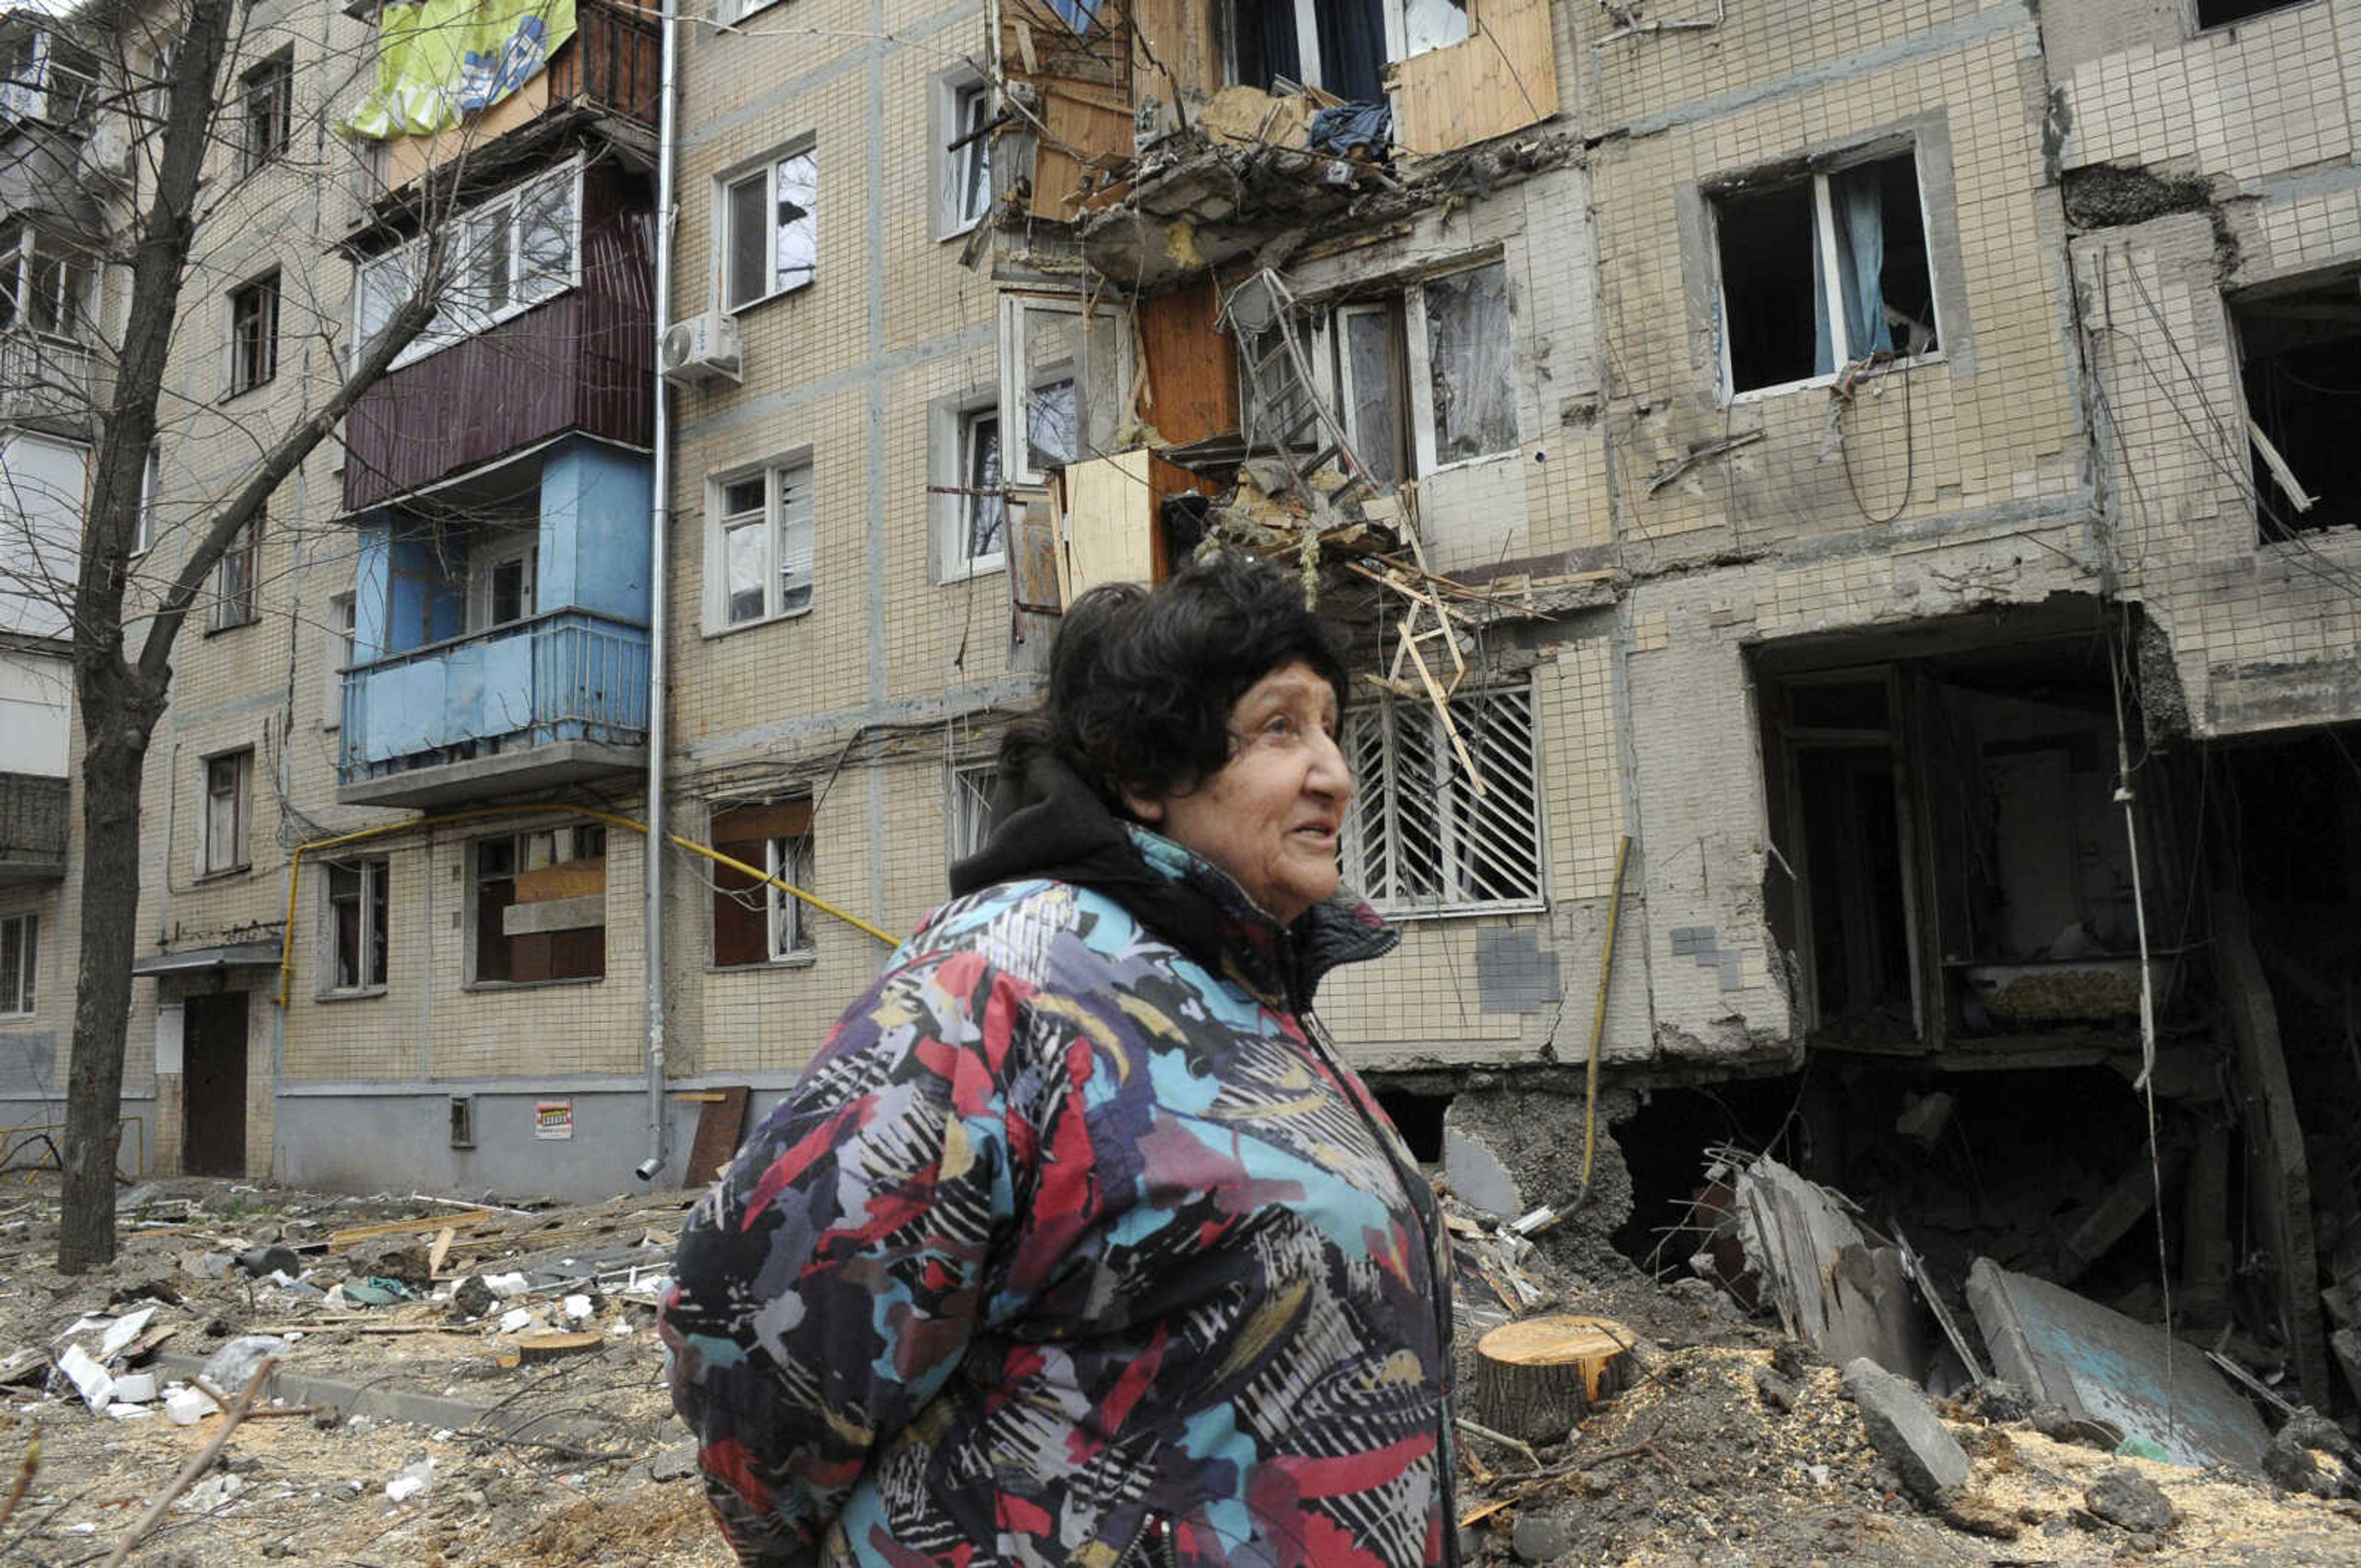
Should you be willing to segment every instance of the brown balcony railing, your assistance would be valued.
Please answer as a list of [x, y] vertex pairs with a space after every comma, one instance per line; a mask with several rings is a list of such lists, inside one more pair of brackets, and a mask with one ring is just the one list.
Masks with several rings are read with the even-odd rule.
[[577, 6], [577, 33], [550, 63], [552, 104], [578, 104], [634, 120], [653, 128], [658, 118], [662, 34], [656, 23], [637, 9], [585, 0]]

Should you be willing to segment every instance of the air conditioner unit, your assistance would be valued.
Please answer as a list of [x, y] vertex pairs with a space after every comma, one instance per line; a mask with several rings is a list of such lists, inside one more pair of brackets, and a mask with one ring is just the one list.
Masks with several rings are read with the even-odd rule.
[[660, 345], [659, 371], [676, 385], [698, 386], [721, 378], [737, 384], [741, 378], [741, 342], [735, 319], [720, 312], [709, 311], [667, 326]]

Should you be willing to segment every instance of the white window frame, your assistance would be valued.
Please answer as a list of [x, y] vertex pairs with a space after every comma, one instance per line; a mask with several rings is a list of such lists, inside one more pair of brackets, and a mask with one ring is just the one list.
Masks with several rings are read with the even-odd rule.
[[[1013, 504], [1006, 494], [1008, 450], [1005, 427], [998, 403], [987, 403], [965, 409], [955, 417], [953, 488], [957, 493], [948, 498], [951, 504], [945, 509], [947, 526], [940, 543], [941, 576], [947, 582], [1005, 569]], [[972, 550], [980, 511], [987, 505], [1000, 508], [999, 549], [980, 553]], [[1001, 493], [991, 498], [979, 493], [987, 476], [982, 470], [981, 436], [988, 422], [998, 450], [994, 466]]]
[[[767, 952], [770, 963], [809, 961], [816, 954], [816, 942], [809, 912], [803, 900], [770, 882], [763, 886], [766, 898]], [[766, 874], [797, 887], [809, 888], [816, 868], [816, 835], [810, 832], [766, 839]]]
[[1714, 338], [1718, 346], [1719, 386], [1724, 400], [1734, 405], [1836, 384], [1860, 356], [1848, 340], [1830, 181], [1832, 176], [1873, 164], [1909, 159], [1917, 194], [1921, 236], [1927, 247], [1935, 347], [1924, 356], [1909, 356], [1897, 352], [1890, 363], [1893, 369], [1940, 362], [1948, 338], [1940, 269], [1936, 263], [1921, 147], [1915, 137], [1905, 143], [1882, 142], [1855, 150], [1839, 162], [1796, 181], [1773, 182], [1758, 188], [1763, 193], [1808, 182], [1813, 193], [1815, 243], [1819, 249], [1822, 287], [1830, 324], [1833, 371], [1738, 391], [1730, 355], [1730, 294], [1723, 279], [1722, 203], [1718, 197], [1708, 202], [1710, 218], [1713, 283]]
[[[434, 319], [392, 361], [392, 368], [401, 368], [484, 332], [581, 286], [583, 164], [578, 157], [522, 181], [455, 216], [445, 225], [445, 273]], [[424, 238], [417, 238], [355, 266], [351, 337], [357, 354], [373, 338], [416, 286], [426, 251]], [[532, 228], [519, 219], [537, 202], [542, 211], [563, 220], [565, 267], [536, 265], [527, 247], [527, 234], [550, 231]], [[480, 242], [489, 235], [502, 237], [498, 261], [507, 284], [504, 300], [479, 299], [477, 270], [490, 256]]]
[[[1476, 795], [1430, 701], [1386, 696], [1357, 703], [1347, 719], [1345, 747], [1359, 786], [1345, 835], [1345, 879], [1389, 918], [1528, 912], [1546, 907], [1548, 863], [1536, 705], [1529, 684], [1461, 692], [1449, 704], [1462, 740], [1485, 772], [1486, 794]], [[1441, 885], [1430, 892], [1408, 889], [1404, 856], [1413, 835], [1428, 846]], [[1521, 873], [1524, 889], [1486, 894], [1475, 884], [1488, 861], [1495, 881]]]
[[[274, 268], [235, 287], [227, 296], [227, 334], [225, 398], [235, 398], [270, 384], [278, 375], [283, 294], [281, 272]], [[247, 313], [249, 301], [253, 308], [253, 332], [247, 330]]]
[[16, 971], [12, 975], [0, 970], [0, 1017], [16, 1018], [32, 1016], [38, 1002], [37, 971], [38, 958], [38, 914], [27, 913], [14, 916], [0, 916], [0, 959], [5, 959], [13, 948]]
[[143, 462], [140, 494], [130, 553], [135, 557], [143, 555], [152, 548], [156, 541], [157, 515], [159, 493], [160, 455], [159, 447], [151, 442]]
[[[463, 635], [475, 635], [522, 623], [537, 614], [538, 524], [522, 523], [511, 526], [489, 526], [478, 532], [469, 551], [466, 598], [462, 617]], [[520, 613], [513, 617], [495, 620], [494, 582], [503, 567], [520, 568]]]
[[937, 237], [944, 241], [970, 233], [991, 209], [994, 196], [989, 160], [991, 137], [982, 128], [990, 124], [995, 106], [990, 82], [980, 76], [962, 73], [937, 79]]
[[[1510, 282], [1503, 258], [1495, 256], [1427, 273], [1377, 294], [1362, 291], [1307, 312], [1296, 324], [1315, 383], [1310, 389], [1335, 413], [1359, 452], [1359, 415], [1353, 404], [1347, 321], [1356, 315], [1384, 315], [1400, 328], [1393, 345], [1398, 353], [1407, 402], [1398, 410], [1407, 438], [1404, 454], [1411, 469], [1397, 479], [1423, 477], [1513, 456], [1522, 449], [1521, 414], [1511, 444], [1497, 450], [1441, 462], [1432, 372], [1433, 357], [1427, 288], [1467, 273], [1496, 267], [1503, 269], [1504, 282]], [[1241, 359], [1241, 410], [1252, 402]], [[1512, 411], [1518, 409], [1520, 389], [1512, 383], [1509, 390]], [[1311, 439], [1316, 445], [1325, 440], [1316, 433]], [[1267, 440], [1277, 433], [1257, 432]]]
[[346, 672], [357, 660], [357, 593], [346, 592], [330, 595], [324, 632], [323, 710], [319, 727], [330, 730], [339, 729]]
[[238, 171], [241, 179], [283, 159], [291, 147], [294, 74], [292, 45], [258, 62], [240, 76], [238, 101]]
[[[254, 752], [250, 747], [209, 755], [200, 760], [200, 825], [197, 875], [203, 877], [230, 874], [249, 870], [251, 789]], [[215, 800], [226, 801], [226, 827], [215, 807]], [[226, 778], [229, 786], [225, 794], [216, 794], [217, 778]]]
[[[1079, 295], [1002, 294], [999, 342], [999, 389], [1002, 482], [1015, 488], [1039, 488], [1047, 484], [1047, 469], [1032, 466], [1032, 446], [1027, 431], [1028, 400], [1033, 391], [1071, 381], [1074, 388], [1074, 462], [1087, 461], [1095, 455], [1091, 448], [1091, 410], [1097, 400], [1089, 394], [1094, 379], [1114, 378], [1114, 407], [1124, 407], [1132, 348], [1128, 317], [1104, 310], [1090, 313]], [[1053, 363], [1045, 377], [1028, 378], [1025, 373], [1031, 317], [1068, 317], [1085, 323], [1082, 336], [1086, 349], [1091, 329], [1104, 320], [1115, 329], [1115, 365], [1093, 365], [1086, 357]]]
[[[390, 860], [385, 857], [367, 857], [326, 862], [321, 869], [323, 922], [320, 969], [322, 995], [350, 996], [383, 993], [387, 987], [391, 948], [386, 927], [390, 923]], [[346, 872], [357, 878], [353, 895], [357, 902], [357, 976], [350, 981], [340, 981], [337, 969], [337, 876]], [[373, 950], [378, 972], [369, 974]]]
[[717, 0], [715, 10], [715, 21], [719, 27], [726, 28], [781, 1], [779, 0]]
[[[56, 342], [88, 343], [94, 318], [98, 272], [89, 258], [29, 221], [20, 218], [0, 223], [0, 297], [5, 314], [0, 316], [0, 331], [25, 331]], [[48, 309], [56, 324], [45, 326], [35, 323], [35, 284], [43, 260], [55, 263], [56, 291], [48, 300]]]
[[[818, 280], [819, 227], [818, 171], [816, 139], [806, 136], [753, 161], [730, 169], [714, 177], [711, 198], [714, 242], [712, 298], [720, 310], [734, 315], [811, 286]], [[734, 294], [730, 269], [732, 243], [736, 229], [732, 206], [733, 194], [740, 187], [761, 181], [766, 192], [765, 214], [774, 217], [779, 171], [793, 161], [809, 164], [812, 198], [799, 222], [808, 227], [812, 255], [811, 266], [800, 278], [783, 278], [778, 268], [776, 229], [770, 230], [764, 289], [738, 299]]]
[[[706, 537], [707, 588], [705, 628], [709, 636], [809, 614], [816, 598], [817, 555], [817, 503], [814, 465], [807, 452], [762, 465], [727, 471], [708, 478]], [[759, 531], [763, 602], [758, 613], [732, 620], [728, 547], [730, 534], [745, 528]], [[762, 510], [725, 512], [729, 489], [759, 479], [763, 488]], [[792, 571], [800, 554], [801, 571]]]
[[996, 761], [987, 760], [952, 764], [947, 769], [945, 843], [947, 863], [955, 863], [980, 851], [988, 839], [991, 823], [991, 797], [997, 784], [999, 770]]

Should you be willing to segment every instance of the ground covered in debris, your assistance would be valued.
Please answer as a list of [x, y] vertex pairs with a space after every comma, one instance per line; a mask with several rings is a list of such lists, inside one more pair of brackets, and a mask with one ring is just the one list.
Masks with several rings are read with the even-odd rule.
[[[685, 1432], [669, 1416], [653, 1322], [653, 1290], [686, 1204], [677, 1196], [563, 1208], [516, 1203], [473, 1209], [419, 1197], [351, 1199], [191, 1180], [159, 1184], [124, 1212], [121, 1255], [108, 1270], [70, 1278], [54, 1272], [54, 1194], [11, 1187], [0, 1201], [0, 1561], [53, 1568], [100, 1562], [217, 1435], [225, 1418], [184, 1392], [178, 1423], [166, 1396], [264, 1334], [279, 1342], [278, 1403], [257, 1406], [130, 1558], [201, 1568], [278, 1560], [341, 1564], [725, 1564], [729, 1558], [705, 1515]], [[2361, 1561], [2361, 1512], [2352, 1502], [2281, 1493], [2259, 1478], [2125, 1458], [2037, 1431], [2020, 1405], [1940, 1406], [1975, 1473], [1945, 1508], [1923, 1508], [1870, 1438], [1838, 1371], [1697, 1279], [1663, 1289], [1574, 1223], [1520, 1248], [1461, 1214], [1466, 1337], [1513, 1315], [1582, 1312], [1622, 1324], [1633, 1340], [1631, 1382], [1556, 1444], [1465, 1440], [1462, 1509], [1473, 1562], [1596, 1564], [2042, 1563], [2332, 1564]], [[60, 1368], [75, 1347], [126, 1390], [91, 1400]], [[13, 1507], [5, 1502], [38, 1440], [38, 1461]]]

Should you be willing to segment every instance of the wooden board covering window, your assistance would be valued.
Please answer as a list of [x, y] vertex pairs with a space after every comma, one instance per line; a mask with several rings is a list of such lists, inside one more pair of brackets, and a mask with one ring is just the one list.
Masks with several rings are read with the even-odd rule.
[[1559, 105], [1549, 0], [1470, 0], [1470, 36], [1459, 43], [1412, 57], [1390, 66], [1400, 145], [1413, 155], [1455, 149], [1515, 131], [1555, 115]]
[[[712, 906], [713, 963], [719, 967], [762, 964], [770, 959], [767, 883], [728, 866], [713, 867], [714, 889]], [[757, 869], [766, 867], [770, 839], [807, 836], [811, 829], [811, 805], [807, 799], [737, 806], [714, 813], [711, 823], [713, 848], [719, 852]]]
[[1142, 397], [1141, 417], [1170, 444], [1180, 445], [1240, 429], [1237, 358], [1234, 341], [1215, 325], [1220, 305], [1217, 291], [1210, 277], [1193, 287], [1149, 300], [1139, 311], [1137, 323], [1148, 397]]

